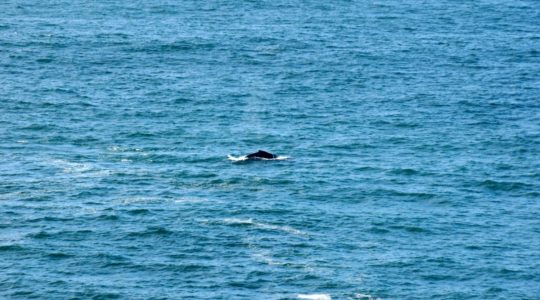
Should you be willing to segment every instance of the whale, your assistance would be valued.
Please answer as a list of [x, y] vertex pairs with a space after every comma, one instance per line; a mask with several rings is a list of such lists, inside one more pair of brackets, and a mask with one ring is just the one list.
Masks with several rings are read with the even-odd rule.
[[262, 150], [258, 150], [257, 152], [249, 154], [246, 157], [249, 159], [258, 159], [262, 158], [267, 159], [272, 159], [277, 158], [277, 155], [275, 155], [266, 151]]
[[245, 162], [263, 160], [280, 160], [280, 161], [289, 159], [289, 157], [287, 156], [279, 156], [263, 150], [258, 150], [257, 152], [246, 155], [239, 156], [235, 156], [230, 154], [227, 155], [227, 157], [230, 161], [237, 162]]

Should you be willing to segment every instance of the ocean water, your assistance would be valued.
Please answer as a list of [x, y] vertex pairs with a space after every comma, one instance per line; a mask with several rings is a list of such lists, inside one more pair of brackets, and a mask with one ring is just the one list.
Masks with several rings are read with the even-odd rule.
[[[0, 2], [0, 299], [540, 299], [540, 1], [282, 1], [53, 1], [7, 0]], [[289, 158], [275, 161], [230, 161], [227, 155], [240, 156], [261, 149]]]

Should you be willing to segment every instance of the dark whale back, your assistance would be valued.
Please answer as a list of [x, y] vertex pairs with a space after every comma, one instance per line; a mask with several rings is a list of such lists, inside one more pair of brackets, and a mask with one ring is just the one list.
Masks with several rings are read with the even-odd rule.
[[276, 158], [276, 155], [273, 154], [262, 150], [259, 150], [258, 152], [247, 155], [248, 158], [262, 158], [269, 159]]

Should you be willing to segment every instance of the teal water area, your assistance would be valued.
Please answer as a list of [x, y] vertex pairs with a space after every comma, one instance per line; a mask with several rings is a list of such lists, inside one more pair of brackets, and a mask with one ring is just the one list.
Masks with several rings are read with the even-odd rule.
[[[0, 299], [299, 299], [537, 299], [540, 292], [540, 7], [539, 1], [31, 1], [8, 0], [0, 3]], [[289, 158], [285, 160], [233, 162], [226, 155], [240, 156], [261, 149]]]

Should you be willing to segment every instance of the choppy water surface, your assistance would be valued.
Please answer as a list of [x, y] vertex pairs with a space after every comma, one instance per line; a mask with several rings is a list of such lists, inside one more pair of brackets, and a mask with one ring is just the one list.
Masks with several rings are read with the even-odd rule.
[[[540, 3], [534, 1], [7, 1], [0, 3], [0, 297], [10, 299], [296, 299], [536, 299], [540, 293]], [[290, 157], [281, 161], [231, 162], [226, 155], [241, 155], [260, 149]]]

